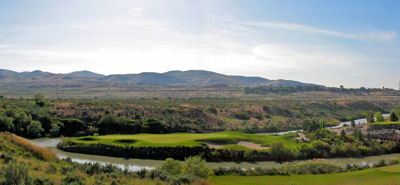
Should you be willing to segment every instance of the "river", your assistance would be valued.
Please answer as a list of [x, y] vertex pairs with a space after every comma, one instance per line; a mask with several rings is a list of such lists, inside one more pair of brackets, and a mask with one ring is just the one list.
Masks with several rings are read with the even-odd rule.
[[[143, 169], [153, 169], [159, 165], [164, 161], [162, 160], [134, 159], [130, 158], [126, 158], [114, 157], [95, 155], [76, 153], [67, 152], [57, 149], [56, 145], [62, 140], [59, 138], [40, 138], [31, 140], [31, 141], [40, 146], [46, 147], [50, 149], [56, 153], [58, 158], [66, 158], [68, 157], [72, 159], [72, 161], [80, 163], [91, 163], [110, 164], [115, 165], [122, 169], [127, 169], [130, 171], [137, 171]], [[332, 163], [341, 165], [345, 165], [348, 163], [358, 164], [360, 165], [378, 162], [379, 160], [383, 159], [387, 160], [392, 159], [400, 159], [400, 154], [389, 154], [387, 155], [375, 156], [359, 158], [346, 158], [324, 159], [322, 160]], [[264, 167], [268, 168], [277, 167], [281, 166], [282, 164], [277, 162], [271, 161], [267, 161], [263, 162], [257, 162], [253, 163], [247, 162], [207, 162], [208, 166], [212, 168], [223, 167], [239, 167], [243, 168], [260, 167]], [[293, 130], [295, 131], [290, 131], [270, 133], [259, 133], [257, 134], [282, 135], [288, 133], [292, 133], [297, 132], [302, 130]], [[349, 122], [343, 122], [338, 125], [331, 128], [338, 128], [351, 123]], [[359, 119], [355, 120], [356, 124], [366, 123], [366, 119]], [[306, 163], [311, 160], [306, 160], [304, 161], [300, 161], [297, 163]], [[384, 116], [389, 116], [385, 114]]]

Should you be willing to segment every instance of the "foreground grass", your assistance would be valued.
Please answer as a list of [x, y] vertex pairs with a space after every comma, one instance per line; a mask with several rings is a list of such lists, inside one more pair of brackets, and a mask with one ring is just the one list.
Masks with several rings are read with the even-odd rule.
[[303, 175], [281, 176], [215, 176], [211, 178], [212, 184], [217, 185], [235, 185], [239, 184], [244, 185], [287, 185], [291, 184], [302, 185], [332, 185], [336, 184], [345, 185], [400, 185], [400, 165], [394, 165], [385, 167], [364, 170], [360, 171], [341, 173], [328, 174], [314, 175]]
[[290, 137], [295, 137], [297, 134], [288, 134], [283, 136], [261, 135], [249, 134], [237, 132], [218, 132], [214, 133], [201, 134], [197, 133], [182, 133], [160, 134], [146, 134], [124, 135], [114, 135], [92, 136], [81, 137], [75, 138], [71, 138], [72, 141], [79, 143], [97, 143], [115, 145], [123, 146], [146, 147], [162, 147], [167, 146], [171, 147], [180, 146], [185, 146], [189, 147], [198, 146], [205, 146], [204, 141], [209, 141], [217, 143], [226, 144], [236, 144], [237, 141], [246, 141], [253, 142], [259, 144], [263, 146], [269, 146], [274, 143], [278, 142], [282, 142], [288, 147], [296, 147], [296, 142], [290, 140]]

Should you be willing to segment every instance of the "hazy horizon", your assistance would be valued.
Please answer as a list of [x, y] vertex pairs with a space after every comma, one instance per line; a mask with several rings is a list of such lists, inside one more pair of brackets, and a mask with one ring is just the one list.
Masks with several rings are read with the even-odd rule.
[[400, 40], [398, 35], [400, 28], [400, 13], [398, 9], [400, 2], [394, 1], [294, 1], [287, 0], [277, 1], [249, 1], [231, 0], [211, 1], [207, 0], [197, 1], [178, 0], [122, 1], [89, 0], [85, 1], [76, 0], [56, 2], [48, 0], [40, 1], [29, 0], [23, 1], [0, 0], [0, 68], [21, 72], [38, 70], [56, 73], [65, 73], [84, 70], [107, 75], [114, 74], [134, 74], [142, 72], [165, 72], [173, 70], [205, 70], [229, 75], [256, 76], [271, 79], [285, 79], [336, 87], [343, 85], [347, 87], [385, 87], [397, 89], [400, 78]]

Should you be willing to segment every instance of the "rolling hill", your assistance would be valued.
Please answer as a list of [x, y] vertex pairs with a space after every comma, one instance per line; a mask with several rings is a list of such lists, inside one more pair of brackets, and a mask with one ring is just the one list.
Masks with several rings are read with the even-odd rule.
[[88, 71], [78, 71], [65, 74], [58, 74], [36, 70], [31, 72], [16, 72], [4, 69], [0, 69], [0, 87], [6, 87], [10, 88], [18, 86], [19, 87], [51, 87], [57, 85], [57, 80], [62, 83], [74, 87], [94, 86], [99, 87], [112, 85], [131, 86], [149, 85], [164, 86], [197, 86], [199, 87], [214, 86], [245, 87], [264, 86], [282, 87], [297, 86], [308, 86], [315, 85], [291, 80], [274, 80], [258, 77], [232, 76], [208, 71], [200, 70], [178, 71], [171, 71], [163, 73], [147, 72], [136, 74], [119, 74], [107, 75], [109, 76]]

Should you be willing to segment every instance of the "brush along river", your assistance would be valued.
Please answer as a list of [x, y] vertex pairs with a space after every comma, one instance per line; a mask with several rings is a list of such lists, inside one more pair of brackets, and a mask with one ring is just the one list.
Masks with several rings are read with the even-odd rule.
[[[67, 152], [57, 149], [57, 144], [62, 140], [59, 138], [41, 138], [32, 140], [32, 141], [38, 145], [49, 148], [56, 153], [59, 158], [66, 158], [68, 157], [72, 159], [72, 161], [80, 163], [93, 163], [97, 162], [101, 164], [110, 164], [115, 165], [123, 169], [126, 169], [132, 171], [137, 171], [143, 169], [152, 169], [156, 167], [161, 164], [163, 160], [134, 159], [130, 158], [111, 157], [107, 156], [84, 154]], [[388, 155], [372, 156], [360, 158], [345, 158], [323, 159], [311, 160], [297, 161], [296, 164], [302, 164], [312, 162], [323, 162], [340, 165], [344, 166], [349, 163], [361, 165], [369, 165], [377, 162], [382, 159], [387, 160], [385, 161], [398, 159], [400, 158], [400, 154], [386, 154]], [[243, 168], [260, 167], [269, 168], [278, 167], [285, 164], [280, 163], [272, 161], [266, 161], [264, 162], [256, 162], [252, 163], [248, 162], [242, 162], [238, 163], [234, 162], [207, 162], [208, 166], [212, 168], [225, 167], [239, 167]], [[287, 133], [298, 132], [296, 131], [288, 131], [290, 132], [268, 133], [258, 133], [261, 134], [271, 134], [282, 135]], [[360, 120], [355, 120], [356, 124], [366, 123], [366, 119], [358, 119]], [[333, 128], [337, 128], [351, 123], [349, 122], [344, 122]]]

